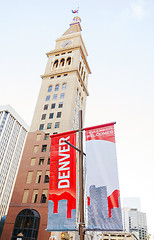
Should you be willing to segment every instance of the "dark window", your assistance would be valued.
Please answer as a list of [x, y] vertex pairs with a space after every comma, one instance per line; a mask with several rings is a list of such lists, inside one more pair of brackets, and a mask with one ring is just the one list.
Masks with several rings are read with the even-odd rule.
[[67, 64], [70, 65], [71, 63], [71, 57], [67, 58]]
[[46, 195], [44, 194], [42, 194], [41, 199], [41, 203], [46, 203]]
[[45, 175], [44, 183], [49, 183], [49, 176], [47, 175]]
[[61, 76], [62, 75], [58, 75], [57, 78], [60, 78]]
[[42, 152], [46, 152], [47, 146], [48, 145], [42, 145]]
[[[13, 231], [11, 240], [15, 240], [18, 239], [19, 234], [23, 232], [24, 238], [21, 239], [29, 240], [27, 239], [36, 240], [37, 238], [39, 228], [40, 220], [40, 216], [38, 212], [32, 209], [23, 209], [17, 216], [15, 222]], [[37, 201], [37, 197], [36, 195], [36, 199]]]
[[50, 165], [50, 158], [49, 156], [47, 164]]
[[44, 140], [47, 140], [49, 137], [49, 133], [47, 133], [46, 135], [45, 133]]
[[44, 105], [44, 110], [47, 110], [48, 108], [48, 104]]
[[41, 175], [39, 175], [38, 179], [38, 183], [40, 183], [41, 179]]
[[65, 61], [64, 57], [62, 60], [61, 58], [60, 65], [61, 66], [63, 67], [65, 62]]
[[39, 161], [39, 165], [43, 165], [44, 163], [44, 158], [40, 158]]
[[42, 116], [41, 120], [44, 120], [46, 118], [46, 114], [42, 114]]
[[50, 79], [54, 79], [54, 76], [53, 76], [51, 77], [50, 78]]
[[69, 74], [64, 74], [64, 78], [65, 77]]
[[40, 124], [39, 130], [43, 130], [44, 128], [44, 124]]
[[52, 125], [52, 123], [48, 123], [47, 125], [47, 129], [51, 129]]
[[53, 65], [54, 68], [57, 68], [58, 66], [58, 60], [56, 60]]
[[53, 119], [54, 115], [54, 113], [50, 113], [49, 115], [49, 119]]
[[57, 118], [61, 118], [61, 112], [57, 112]]
[[53, 134], [58, 134], [58, 132], [53, 132]]
[[34, 203], [38, 202], [37, 201], [38, 194], [35, 194]]
[[49, 86], [48, 91], [49, 92], [53, 91], [52, 90], [52, 86]]
[[54, 109], [56, 105], [54, 102], [51, 106], [51, 109]]
[[63, 102], [59, 102], [59, 104], [58, 108], [62, 108], [63, 106]]
[[55, 122], [55, 128], [59, 128], [60, 126], [60, 122]]

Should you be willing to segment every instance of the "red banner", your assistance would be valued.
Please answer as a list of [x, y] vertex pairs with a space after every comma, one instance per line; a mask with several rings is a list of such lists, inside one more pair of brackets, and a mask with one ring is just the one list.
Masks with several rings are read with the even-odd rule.
[[49, 203], [52, 207], [51, 208], [49, 204], [48, 229], [53, 231], [56, 230], [62, 231], [60, 230], [71, 230], [75, 229], [76, 203], [76, 150], [65, 142], [66, 141], [70, 143], [76, 147], [76, 136], [75, 131], [66, 132], [61, 134], [51, 135], [51, 149], [50, 168], [50, 172], [49, 195]]

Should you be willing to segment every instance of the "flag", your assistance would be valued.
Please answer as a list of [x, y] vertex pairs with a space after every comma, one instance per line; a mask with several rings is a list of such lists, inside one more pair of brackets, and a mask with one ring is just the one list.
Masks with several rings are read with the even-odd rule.
[[77, 9], [73, 10], [72, 9], [72, 13], [78, 13], [79, 11], [78, 7]]
[[122, 219], [120, 201], [120, 194], [118, 178], [118, 173], [116, 155], [115, 138], [114, 127], [114, 123], [98, 126], [85, 129], [86, 133], [86, 161], [87, 183], [86, 187], [87, 191], [88, 225], [88, 229], [95, 230], [122, 230]]
[[50, 168], [50, 173], [49, 192], [48, 215], [48, 220], [47, 231], [68, 231], [75, 230], [76, 226], [76, 150], [69, 145], [64, 141], [68, 141], [71, 144], [76, 146], [76, 136], [75, 131], [65, 132], [66, 133], [56, 134], [51, 136], [51, 145]]

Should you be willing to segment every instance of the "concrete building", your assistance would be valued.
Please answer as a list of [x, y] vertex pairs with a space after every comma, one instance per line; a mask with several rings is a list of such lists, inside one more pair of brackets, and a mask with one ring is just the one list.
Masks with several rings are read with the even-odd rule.
[[88, 94], [87, 86], [88, 82], [88, 75], [90, 71], [87, 60], [87, 52], [81, 34], [81, 21], [79, 17], [75, 17], [69, 28], [61, 37], [57, 39], [55, 49], [47, 53], [48, 60], [45, 72], [42, 76], [42, 83], [35, 110], [30, 130], [28, 134], [15, 187], [5, 224], [2, 236], [2, 240], [14, 240], [19, 237], [23, 237], [23, 239], [31, 239], [46, 240], [50, 238], [50, 233], [46, 231], [47, 224], [48, 204], [48, 200], [50, 152], [50, 140], [49, 135], [66, 131], [78, 128], [79, 110], [83, 109], [83, 117], [85, 112], [86, 98]]
[[14, 186], [17, 173], [21, 158], [28, 129], [29, 129], [28, 125], [24, 122], [20, 116], [16, 113], [10, 105], [5, 105], [7, 106], [0, 106], [0, 219], [6, 215], [7, 213]]
[[123, 225], [124, 231], [132, 233], [139, 239], [142, 240], [147, 240], [148, 233], [147, 230], [147, 226], [146, 213], [144, 213], [137, 210], [139, 209], [133, 208], [124, 208], [122, 209]]

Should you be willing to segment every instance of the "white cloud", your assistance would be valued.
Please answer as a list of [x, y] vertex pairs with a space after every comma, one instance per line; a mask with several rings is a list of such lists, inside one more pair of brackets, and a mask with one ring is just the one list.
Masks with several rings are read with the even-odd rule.
[[131, 4], [131, 9], [133, 16], [139, 19], [143, 19], [144, 17], [148, 15], [148, 12], [145, 7], [145, 1], [143, 0], [139, 0], [137, 1], [133, 1]]

